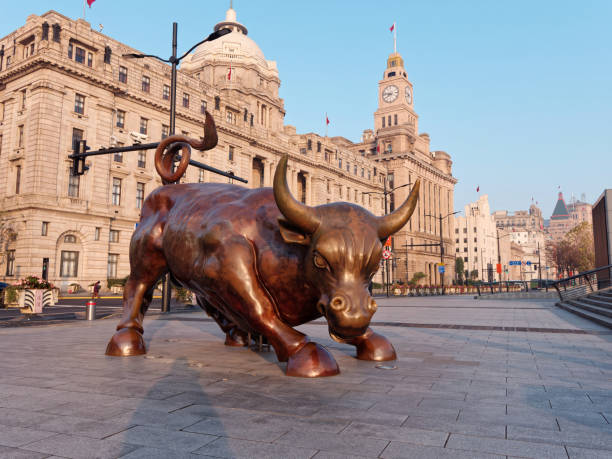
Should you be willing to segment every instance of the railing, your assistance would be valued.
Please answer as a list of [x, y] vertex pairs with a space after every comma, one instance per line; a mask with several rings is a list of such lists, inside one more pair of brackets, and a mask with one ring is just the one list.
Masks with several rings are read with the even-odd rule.
[[607, 288], [611, 287], [612, 269], [612, 264], [587, 271], [560, 280], [553, 283], [552, 286], [556, 289], [561, 301], [584, 296], [590, 293]]
[[500, 282], [480, 283], [476, 285], [479, 297], [484, 293], [489, 293], [493, 294], [503, 292], [505, 289], [505, 292], [518, 291], [529, 291], [529, 281], [502, 281], [500, 290]]

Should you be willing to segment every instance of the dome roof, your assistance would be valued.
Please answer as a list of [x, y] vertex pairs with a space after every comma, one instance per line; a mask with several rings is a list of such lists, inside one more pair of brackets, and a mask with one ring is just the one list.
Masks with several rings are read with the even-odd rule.
[[214, 31], [224, 28], [229, 28], [232, 32], [213, 41], [204, 43], [198, 46], [193, 53], [185, 62], [189, 68], [199, 67], [206, 62], [211, 61], [230, 61], [243, 63], [247, 64], [252, 63], [258, 64], [266, 69], [276, 68], [272, 62], [268, 63], [263, 53], [259, 47], [252, 39], [247, 36], [248, 32], [245, 26], [237, 22], [235, 10], [231, 8], [227, 10], [225, 20], [215, 25]]

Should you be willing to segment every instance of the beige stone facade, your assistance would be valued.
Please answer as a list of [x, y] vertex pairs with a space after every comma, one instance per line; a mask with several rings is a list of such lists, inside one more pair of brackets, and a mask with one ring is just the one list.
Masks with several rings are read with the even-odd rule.
[[[478, 273], [476, 279], [490, 282], [499, 280], [499, 276], [496, 271], [496, 266], [498, 262], [498, 248], [497, 239], [498, 233], [493, 216], [490, 211], [488, 195], [481, 195], [478, 200], [465, 206], [464, 216], [456, 217], [455, 237], [456, 256], [463, 258], [466, 275], [474, 271]], [[502, 263], [507, 262], [507, 258], [502, 258]]]
[[[79, 178], [70, 175], [73, 141], [83, 138], [92, 149], [157, 141], [169, 134], [170, 67], [153, 59], [127, 59], [121, 55], [137, 51], [93, 29], [85, 20], [72, 20], [52, 10], [40, 16], [29, 15], [25, 25], [0, 40], [0, 165], [5, 173], [0, 176], [0, 218], [13, 234], [0, 265], [0, 279], [9, 281], [31, 274], [40, 275], [46, 269], [49, 280], [64, 289], [72, 283], [86, 284], [112, 277], [123, 277], [129, 273], [128, 249], [130, 237], [139, 219], [143, 199], [161, 183], [153, 165], [153, 150], [87, 158], [88, 171]], [[437, 230], [434, 220], [423, 215], [452, 212], [454, 180], [450, 171], [450, 158], [444, 153], [429, 153], [429, 137], [416, 131], [416, 118], [408, 102], [393, 109], [402, 115], [397, 129], [376, 128], [380, 138], [398, 145], [394, 153], [375, 154], [376, 135], [370, 130], [371, 136], [356, 144], [344, 139], [297, 133], [295, 128], [284, 124], [284, 104], [279, 95], [280, 80], [275, 62], [267, 60], [231, 8], [216, 28], [229, 27], [233, 32], [219, 39], [199, 46], [182, 64], [178, 73], [176, 133], [197, 137], [203, 135], [204, 109], [214, 116], [220, 138], [217, 148], [206, 152], [192, 152], [192, 158], [249, 180], [249, 187], [270, 186], [275, 167], [282, 154], [289, 154], [288, 182], [295, 197], [312, 206], [340, 200], [356, 203], [381, 216], [384, 211], [383, 187], [412, 182], [418, 177], [425, 179], [416, 215], [395, 240], [397, 248], [410, 241], [437, 241]], [[409, 252], [409, 272], [426, 271], [440, 258], [433, 251]], [[182, 182], [228, 182], [225, 177], [190, 167]], [[445, 220], [444, 234], [448, 254], [454, 254], [451, 237], [452, 219]], [[405, 187], [389, 196], [391, 207], [407, 198]], [[399, 268], [395, 278], [404, 276]]]

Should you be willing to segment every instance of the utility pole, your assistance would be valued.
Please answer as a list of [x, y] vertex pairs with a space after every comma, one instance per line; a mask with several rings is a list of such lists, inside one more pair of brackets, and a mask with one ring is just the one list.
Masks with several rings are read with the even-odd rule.
[[[387, 274], [386, 283], [386, 296], [389, 297], [389, 286], [390, 278], [389, 259], [385, 259], [386, 269], [386, 276]], [[388, 212], [387, 207], [387, 178], [385, 175], [385, 178], [383, 182], [384, 188], [383, 194], [384, 198], [384, 213], [386, 216]]]
[[[169, 136], [175, 135], [176, 105], [177, 67], [177, 34], [178, 24], [173, 21], [172, 40], [172, 54], [170, 58], [171, 68], [171, 81], [170, 104]], [[165, 273], [162, 284], [162, 300], [161, 309], [162, 313], [166, 313], [170, 311], [171, 295], [171, 290], [170, 273]]]
[[444, 264], [444, 248], [443, 241], [442, 226], [442, 222], [443, 218], [441, 212], [439, 215], [439, 221], [440, 243], [440, 265], [442, 268], [442, 272], [440, 273], [441, 279], [441, 290], [443, 296], [444, 294], [445, 289], [444, 286], [445, 267]]
[[538, 288], [542, 289], [541, 288], [541, 264], [540, 247], [539, 240], [537, 244], [538, 262]]
[[[501, 268], [501, 259], [500, 242], [499, 231], [496, 227], [497, 244], [498, 252], [498, 264]], [[500, 271], [499, 273], [499, 291], [501, 294], [502, 290], [502, 275]]]

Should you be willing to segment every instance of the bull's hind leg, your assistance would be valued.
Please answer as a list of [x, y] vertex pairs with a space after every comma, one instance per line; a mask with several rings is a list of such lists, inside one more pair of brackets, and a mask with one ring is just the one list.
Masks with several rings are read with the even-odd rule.
[[130, 275], [124, 288], [123, 301], [123, 315], [116, 332], [108, 343], [106, 350], [106, 355], [113, 356], [124, 356], [141, 355], [147, 353], [143, 337], [143, 319], [152, 299], [153, 290], [157, 281], [167, 270], [165, 259], [159, 250], [151, 250], [152, 240], [142, 240], [136, 234], [132, 241], [130, 249]]
[[357, 354], [357, 358], [361, 360], [382, 361], [396, 360], [397, 358], [395, 350], [389, 340], [384, 336], [374, 332], [368, 327], [367, 331], [362, 335], [346, 342], [349, 344], [356, 346]]
[[231, 311], [233, 311], [247, 323], [250, 329], [266, 337], [275, 350], [278, 360], [287, 363], [286, 374], [290, 376], [309, 377], [331, 376], [339, 373], [338, 365], [332, 356], [324, 347], [309, 341], [307, 337], [286, 324], [279, 318], [273, 300], [269, 295], [256, 272], [255, 254], [252, 246], [242, 238], [235, 237], [225, 241], [217, 246], [218, 256], [205, 268], [206, 276], [217, 284], [217, 293]]

